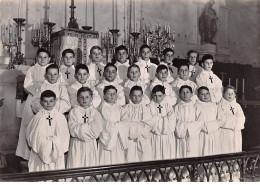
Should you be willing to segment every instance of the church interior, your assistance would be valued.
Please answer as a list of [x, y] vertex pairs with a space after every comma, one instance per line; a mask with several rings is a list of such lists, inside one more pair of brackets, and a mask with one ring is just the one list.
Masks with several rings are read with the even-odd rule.
[[[259, 122], [260, 106], [260, 0], [74, 0], [0, 0], [0, 23], [1, 27], [0, 56], [0, 181], [201, 181], [260, 181], [260, 126]], [[121, 45], [127, 46], [130, 62], [137, 62], [139, 55], [139, 48], [146, 43], [151, 49], [151, 58], [159, 63], [164, 60], [163, 52], [164, 48], [171, 48], [174, 52], [173, 63], [178, 64], [187, 60], [187, 52], [193, 50], [199, 53], [199, 61], [208, 53], [214, 57], [214, 66], [212, 70], [222, 82], [222, 86], [233, 85], [237, 91], [236, 99], [242, 108], [245, 116], [245, 124], [242, 133], [242, 152], [209, 156], [162, 160], [123, 164], [116, 164], [97, 167], [57, 170], [51, 172], [28, 172], [27, 162], [15, 155], [24, 106], [26, 101], [27, 95], [24, 89], [24, 80], [28, 69], [36, 63], [36, 53], [39, 48], [45, 48], [51, 54], [51, 62], [58, 65], [62, 65], [62, 50], [69, 48], [75, 52], [75, 64], [89, 64], [90, 48], [96, 45], [102, 47], [103, 63], [107, 64], [115, 60], [115, 48]], [[209, 26], [203, 22], [205, 16], [211, 21]], [[203, 14], [209, 8], [213, 9], [213, 13]]]

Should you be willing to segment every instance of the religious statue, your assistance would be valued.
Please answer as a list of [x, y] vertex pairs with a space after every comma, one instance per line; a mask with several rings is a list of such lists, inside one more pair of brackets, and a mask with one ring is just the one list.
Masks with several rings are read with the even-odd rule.
[[215, 10], [212, 8], [215, 2], [213, 1], [215, 0], [209, 0], [206, 4], [199, 18], [199, 33], [201, 37], [201, 43], [206, 43], [215, 44], [217, 43], [213, 42], [213, 39], [217, 31], [217, 26], [216, 21], [218, 18]]

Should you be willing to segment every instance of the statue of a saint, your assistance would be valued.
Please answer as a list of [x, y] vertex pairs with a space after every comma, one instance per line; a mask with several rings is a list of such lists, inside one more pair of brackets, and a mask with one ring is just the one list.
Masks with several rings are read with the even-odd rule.
[[206, 4], [202, 13], [201, 14], [199, 18], [199, 33], [201, 37], [201, 43], [206, 43], [215, 44], [217, 43], [213, 42], [213, 39], [217, 31], [217, 26], [216, 21], [218, 18], [215, 10], [212, 8], [215, 2], [213, 1], [215, 0], [209, 0]]

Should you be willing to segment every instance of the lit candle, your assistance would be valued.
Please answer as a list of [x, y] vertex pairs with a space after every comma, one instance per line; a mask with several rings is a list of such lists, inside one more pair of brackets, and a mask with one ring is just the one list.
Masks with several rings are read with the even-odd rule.
[[114, 0], [112, 0], [112, 29], [114, 29]]
[[95, 5], [94, 0], [93, 1], [93, 30], [95, 30]]
[[20, 18], [21, 14], [21, 0], [19, 0], [18, 9], [18, 18]]
[[135, 5], [136, 1], [134, 0], [133, 0], [134, 2], [134, 30], [136, 33], [136, 26], [135, 28], [136, 22], [136, 6], [135, 8], [136, 4]]
[[116, 30], [117, 28], [118, 16], [118, 9], [117, 11], [118, 7], [117, 0], [116, 1]]
[[245, 81], [243, 77], [242, 86], [242, 92], [244, 95], [245, 90], [244, 92]]
[[229, 78], [229, 86], [231, 83], [231, 78]]
[[236, 77], [236, 92], [238, 89], [238, 79]]
[[86, 4], [85, 13], [85, 26], [87, 26], [87, 0], [86, 0]]

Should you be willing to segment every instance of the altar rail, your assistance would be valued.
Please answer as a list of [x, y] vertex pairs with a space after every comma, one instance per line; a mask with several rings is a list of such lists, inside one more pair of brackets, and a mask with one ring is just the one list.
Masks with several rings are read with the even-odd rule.
[[82, 168], [51, 171], [28, 173], [1, 175], [0, 176], [1, 181], [60, 181], [58, 182], [66, 181], [73, 182], [77, 181], [104, 182], [109, 182], [113, 181], [120, 182], [130, 181], [134, 182], [147, 181], [155, 181], [159, 182], [164, 181], [180, 181], [184, 182], [195, 181], [205, 182], [218, 181], [224, 182], [231, 181], [260, 181], [260, 163], [259, 159], [260, 155], [260, 150], [255, 150], [253, 151], [236, 153], [203, 157], [189, 158], [169, 160], [154, 161], [124, 164], [105, 166]]

